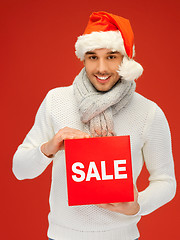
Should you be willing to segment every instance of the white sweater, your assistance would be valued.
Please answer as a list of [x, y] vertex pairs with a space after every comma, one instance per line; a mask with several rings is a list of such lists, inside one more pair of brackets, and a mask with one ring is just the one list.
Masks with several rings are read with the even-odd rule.
[[129, 105], [114, 116], [114, 121], [115, 131], [117, 135], [130, 135], [132, 152], [133, 180], [135, 185], [140, 173], [144, 162], [150, 174], [149, 180], [150, 184], [145, 190], [139, 193], [138, 201], [140, 205], [140, 210], [138, 214], [132, 216], [128, 216], [102, 209], [94, 205], [76, 206], [68, 206], [65, 164], [65, 156], [64, 151], [59, 151], [53, 159], [47, 158], [40, 150], [41, 144], [49, 140], [62, 128], [66, 126], [77, 129], [83, 130], [83, 126], [78, 113], [78, 106], [73, 93], [73, 86], [57, 88], [50, 91], [42, 103], [37, 113], [34, 125], [26, 137], [24, 141], [18, 148], [14, 156], [13, 163], [13, 171], [15, 175], [19, 180], [35, 178], [41, 174], [53, 160], [52, 175], [52, 180], [50, 196], [50, 207], [48, 237], [58, 240], [133, 240], [139, 237], [139, 233], [137, 228], [137, 224], [142, 215], [148, 214], [160, 207], [169, 201], [174, 197], [176, 189], [176, 184], [171, 146], [171, 140], [170, 133], [167, 121], [161, 109], [153, 102], [136, 93]]

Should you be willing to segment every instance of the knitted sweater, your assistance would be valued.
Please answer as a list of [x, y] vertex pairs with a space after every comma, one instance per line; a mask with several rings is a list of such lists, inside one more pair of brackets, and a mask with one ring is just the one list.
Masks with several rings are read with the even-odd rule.
[[41, 145], [49, 140], [61, 129], [66, 126], [84, 131], [83, 126], [78, 111], [78, 106], [73, 93], [73, 86], [53, 89], [49, 92], [42, 103], [37, 113], [34, 125], [23, 142], [18, 148], [14, 156], [13, 163], [13, 171], [15, 175], [19, 180], [35, 178], [41, 174], [53, 160], [52, 175], [52, 180], [50, 196], [50, 212], [48, 217], [49, 221], [48, 237], [58, 240], [133, 240], [139, 237], [139, 233], [137, 228], [137, 224], [142, 215], [148, 214], [165, 204], [174, 197], [176, 189], [176, 184], [171, 146], [171, 137], [167, 121], [161, 109], [153, 102], [145, 98], [136, 92], [128, 106], [114, 116], [114, 127], [116, 135], [130, 135], [131, 141], [131, 149], [133, 172], [133, 180], [135, 185], [142, 168], [144, 161], [150, 174], [149, 180], [150, 184], [145, 190], [139, 193], [138, 201], [140, 206], [140, 210], [137, 215], [129, 216], [106, 210], [94, 205], [76, 206], [68, 206], [65, 164], [65, 155], [63, 150], [58, 152], [53, 159], [46, 157], [40, 150]]

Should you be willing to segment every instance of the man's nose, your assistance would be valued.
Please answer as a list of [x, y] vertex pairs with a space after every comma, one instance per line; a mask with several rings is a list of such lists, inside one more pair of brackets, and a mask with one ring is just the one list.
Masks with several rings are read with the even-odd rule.
[[107, 66], [107, 64], [105, 60], [103, 59], [99, 59], [97, 67], [97, 71], [102, 74], [104, 74], [108, 71]]

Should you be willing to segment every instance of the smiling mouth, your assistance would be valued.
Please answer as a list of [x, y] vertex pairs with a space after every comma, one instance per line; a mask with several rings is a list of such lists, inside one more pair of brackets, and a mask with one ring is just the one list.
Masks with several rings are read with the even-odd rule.
[[110, 77], [111, 76], [99, 76], [95, 75], [96, 78], [99, 82], [104, 83], [108, 81]]

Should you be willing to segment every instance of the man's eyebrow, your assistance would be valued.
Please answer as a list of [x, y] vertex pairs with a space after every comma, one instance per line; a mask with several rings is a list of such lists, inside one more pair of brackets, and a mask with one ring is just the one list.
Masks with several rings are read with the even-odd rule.
[[[111, 51], [106, 53], [107, 55], [110, 54], [119, 54], [121, 52], [115, 51]], [[96, 52], [90, 51], [86, 52], [85, 54], [89, 55], [94, 54], [96, 54]]]
[[90, 55], [88, 54], [97, 54], [95, 52], [89, 51], [84, 54]]
[[117, 51], [109, 51], [111, 52], [107, 52], [107, 54], [119, 54], [119, 52]]

